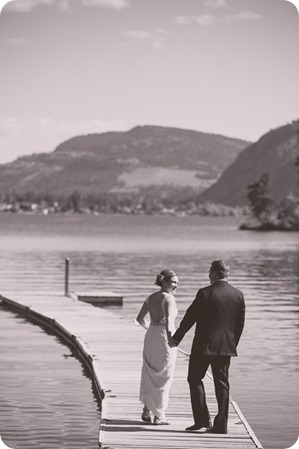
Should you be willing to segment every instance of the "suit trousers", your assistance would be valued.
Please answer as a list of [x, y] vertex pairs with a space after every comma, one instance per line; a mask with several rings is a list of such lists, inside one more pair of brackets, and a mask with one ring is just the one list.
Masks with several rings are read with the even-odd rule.
[[189, 363], [188, 380], [190, 391], [191, 402], [194, 419], [195, 424], [202, 426], [208, 426], [210, 422], [210, 416], [206, 401], [204, 385], [202, 381], [210, 364], [212, 371], [216, 397], [218, 405], [218, 413], [215, 418], [213, 425], [214, 429], [222, 433], [227, 433], [227, 428], [230, 390], [229, 383], [229, 376], [230, 356], [225, 356], [193, 354], [191, 352]]

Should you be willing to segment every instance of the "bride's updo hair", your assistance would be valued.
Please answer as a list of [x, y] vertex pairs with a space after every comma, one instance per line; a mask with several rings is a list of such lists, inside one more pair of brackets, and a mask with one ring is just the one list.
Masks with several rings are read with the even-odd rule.
[[162, 270], [156, 277], [156, 279], [155, 284], [161, 287], [164, 281], [168, 282], [172, 277], [176, 276], [176, 274], [174, 271], [170, 270]]

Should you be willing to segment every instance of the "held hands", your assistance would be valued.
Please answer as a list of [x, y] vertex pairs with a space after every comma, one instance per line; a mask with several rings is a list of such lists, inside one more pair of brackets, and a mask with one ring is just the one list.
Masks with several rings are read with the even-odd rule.
[[168, 344], [171, 348], [176, 347], [177, 347], [179, 343], [175, 340], [173, 338], [170, 333], [169, 335], [168, 333], [167, 339], [168, 337]]

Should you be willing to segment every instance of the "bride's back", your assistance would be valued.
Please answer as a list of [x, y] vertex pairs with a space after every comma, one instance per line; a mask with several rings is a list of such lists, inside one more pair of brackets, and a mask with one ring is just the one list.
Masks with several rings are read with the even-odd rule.
[[155, 323], [158, 323], [164, 319], [165, 319], [164, 306], [165, 293], [159, 292], [155, 292], [149, 296], [147, 300], [151, 321]]

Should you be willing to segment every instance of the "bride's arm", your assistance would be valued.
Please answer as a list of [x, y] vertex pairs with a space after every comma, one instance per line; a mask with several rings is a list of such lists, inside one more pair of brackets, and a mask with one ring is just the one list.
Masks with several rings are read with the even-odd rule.
[[174, 296], [169, 294], [165, 299], [164, 308], [166, 320], [166, 329], [168, 338], [175, 333], [175, 320], [177, 312], [175, 300]]
[[136, 319], [136, 320], [142, 327], [146, 329], [148, 328], [148, 324], [145, 319], [145, 317], [149, 311], [147, 301], [144, 301], [144, 302]]

